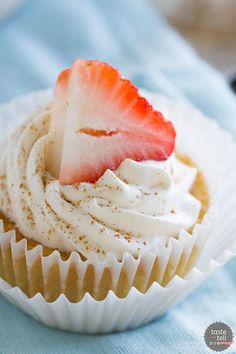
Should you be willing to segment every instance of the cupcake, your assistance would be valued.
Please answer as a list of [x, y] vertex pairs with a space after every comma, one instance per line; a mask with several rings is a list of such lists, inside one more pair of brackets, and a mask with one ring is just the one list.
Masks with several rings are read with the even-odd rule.
[[154, 109], [131, 82], [125, 79], [113, 68], [107, 64], [99, 61], [77, 60], [70, 69], [66, 69], [59, 75], [51, 102], [39, 108], [28, 117], [7, 140], [1, 157], [0, 168], [1, 187], [0, 192], [0, 215], [4, 231], [0, 240], [0, 277], [13, 287], [18, 286], [30, 299], [39, 293], [48, 302], [52, 302], [62, 295], [71, 303], [79, 303], [87, 292], [93, 299], [100, 301], [105, 299], [110, 291], [120, 298], [125, 298], [133, 287], [144, 294], [155, 282], [164, 287], [177, 275], [184, 277], [194, 266], [208, 237], [212, 218], [209, 208], [209, 196], [207, 182], [192, 157], [175, 150], [175, 130], [171, 121], [167, 121], [160, 112]]

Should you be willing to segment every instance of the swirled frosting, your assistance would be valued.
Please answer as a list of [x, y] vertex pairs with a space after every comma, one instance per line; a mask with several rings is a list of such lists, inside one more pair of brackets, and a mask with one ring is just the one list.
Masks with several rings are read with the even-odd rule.
[[50, 109], [45, 107], [28, 119], [9, 139], [1, 158], [0, 169], [0, 209], [9, 219], [13, 221], [24, 235], [46, 246], [69, 252], [74, 250], [87, 257], [91, 251], [97, 252], [102, 258], [110, 252], [120, 259], [126, 251], [136, 256], [144, 248], [151, 251], [155, 249], [159, 242], [166, 243], [170, 237], [177, 237], [182, 229], [188, 230], [196, 223], [201, 207], [201, 203], [189, 193], [196, 176], [196, 169], [188, 166], [178, 160], [173, 153], [166, 161], [150, 161], [138, 162], [128, 159], [124, 160], [116, 171], [107, 170], [95, 184], [85, 183], [63, 186], [47, 170], [47, 158], [50, 144], [55, 144], [55, 137], [49, 133]]

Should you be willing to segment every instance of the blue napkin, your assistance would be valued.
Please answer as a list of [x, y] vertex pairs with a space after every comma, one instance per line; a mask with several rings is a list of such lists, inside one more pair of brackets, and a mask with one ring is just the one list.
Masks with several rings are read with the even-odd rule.
[[[23, 7], [12, 17], [0, 23], [0, 101], [2, 102], [31, 91], [52, 86], [61, 69], [71, 64], [76, 57], [95, 58], [107, 61], [115, 66], [138, 85], [167, 95], [176, 99], [190, 101], [207, 114], [218, 120], [220, 124], [232, 133], [236, 135], [236, 99], [230, 91], [224, 79], [214, 70], [204, 63], [181, 37], [176, 34], [154, 10], [144, 0], [121, 0], [117, 1], [103, 0], [66, 0], [42, 0], [40, 1], [26, 1]], [[228, 265], [218, 271], [183, 301], [160, 319], [138, 329], [118, 334], [89, 336], [67, 333], [48, 328], [28, 317], [1, 297], [0, 302], [0, 353], [58, 353], [182, 353], [210, 353], [203, 340], [203, 335], [207, 326], [216, 321], [225, 322], [236, 332], [236, 318], [235, 314], [236, 302], [236, 260], [232, 260]], [[227, 353], [236, 353], [235, 347], [231, 346]]]

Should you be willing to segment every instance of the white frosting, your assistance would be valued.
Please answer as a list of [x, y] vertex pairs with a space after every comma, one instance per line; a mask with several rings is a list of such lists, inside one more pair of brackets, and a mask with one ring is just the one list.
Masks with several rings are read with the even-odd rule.
[[182, 229], [188, 230], [196, 223], [201, 207], [201, 203], [189, 193], [196, 176], [196, 169], [188, 166], [177, 160], [174, 154], [167, 160], [162, 162], [154, 161], [136, 162], [130, 159], [124, 160], [116, 171], [107, 170], [104, 174], [95, 184], [83, 183], [77, 185], [63, 186], [46, 171], [48, 145], [54, 143], [54, 137], [48, 133], [50, 117], [50, 111], [45, 109], [35, 114], [11, 136], [2, 156], [0, 164], [0, 208], [3, 213], [16, 223], [18, 227], [25, 236], [33, 239], [46, 246], [64, 251], [76, 250], [86, 257], [93, 250], [103, 257], [110, 252], [120, 259], [125, 251], [137, 256], [140, 250], [144, 248], [151, 251], [155, 249], [160, 241], [166, 244], [169, 237], [177, 237]]

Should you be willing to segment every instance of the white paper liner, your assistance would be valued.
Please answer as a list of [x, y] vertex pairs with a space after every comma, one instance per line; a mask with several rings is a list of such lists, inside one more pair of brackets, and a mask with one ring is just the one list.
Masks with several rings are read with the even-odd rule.
[[[200, 250], [207, 236], [211, 255], [216, 255], [218, 250], [222, 253], [235, 237], [232, 231], [236, 224], [234, 218], [226, 218], [229, 224], [221, 223], [221, 213], [217, 219], [218, 226], [227, 233], [227, 237], [217, 237], [215, 232], [210, 238], [209, 229], [215, 210], [216, 201], [220, 204], [224, 197], [224, 207], [229, 211], [231, 207], [235, 207], [236, 201], [229, 189], [236, 185], [232, 178], [232, 172], [226, 175], [229, 170], [229, 166], [235, 166], [231, 159], [236, 148], [229, 135], [219, 128], [216, 123], [207, 119], [192, 107], [175, 103], [164, 97], [148, 93], [144, 93], [153, 104], [169, 118], [173, 119], [177, 132], [177, 150], [182, 153], [186, 153], [197, 163], [207, 180], [213, 207], [206, 215], [201, 225], [196, 225], [192, 237], [184, 230], [178, 240], [170, 240], [169, 247], [161, 251], [162, 258], [159, 269], [162, 269], [158, 281], [162, 281], [168, 263], [168, 276], [171, 281], [168, 286], [163, 287], [155, 282], [144, 295], [133, 286], [125, 298], [119, 299], [111, 290], [103, 301], [97, 301], [87, 293], [82, 300], [76, 303], [69, 302], [64, 295], [59, 296], [56, 301], [49, 303], [39, 294], [30, 299], [18, 288], [12, 288], [5, 281], [0, 280], [0, 291], [13, 302], [35, 318], [51, 326], [78, 332], [95, 333], [99, 332], [103, 333], [135, 327], [160, 315], [183, 297], [215, 269], [233, 256], [233, 252], [225, 252], [221, 261], [208, 260], [212, 257], [205, 256], [205, 263], [199, 263], [199, 267], [205, 264], [201, 271], [196, 267], [183, 279], [174, 274], [178, 268], [179, 260], [187, 266], [193, 245]], [[33, 94], [7, 104], [0, 111], [0, 122], [5, 125], [8, 129], [12, 129], [12, 122], [17, 114], [17, 123], [27, 114], [33, 111], [39, 105], [50, 100], [50, 91]], [[17, 260], [20, 253], [26, 252], [27, 265], [30, 267], [35, 256], [41, 252], [40, 245], [32, 251], [26, 251], [25, 241], [15, 244], [13, 231], [0, 236], [1, 247], [7, 247], [10, 241], [13, 259]], [[123, 263], [129, 271], [129, 280], [131, 285], [140, 260], [136, 260], [126, 254], [120, 266], [111, 255], [106, 261], [113, 272], [114, 287]], [[76, 255], [72, 255], [68, 262], [60, 263], [58, 251], [43, 260], [43, 271], [45, 275], [53, 262], [59, 261], [61, 279], [65, 278], [68, 265]], [[147, 275], [155, 259], [143, 255], [142, 259]], [[98, 284], [104, 268], [100, 265], [95, 267], [97, 271], [96, 280]], [[76, 262], [82, 275], [85, 271], [86, 263]], [[94, 264], [98, 261], [95, 256], [91, 255], [87, 262]], [[219, 190], [219, 186], [228, 191], [228, 198]], [[225, 181], [224, 185], [220, 184], [223, 179]], [[23, 115], [19, 118], [19, 110]], [[143, 284], [143, 292], [147, 284]], [[96, 312], [96, 319], [93, 317]], [[233, 162], [236, 157], [235, 152]]]
[[[112, 280], [111, 288], [116, 295], [124, 297], [133, 286], [145, 293], [153, 281], [152, 279], [155, 271], [155, 279], [160, 285], [165, 285], [173, 278], [175, 274], [184, 275], [191, 269], [204, 244], [209, 236], [210, 226], [213, 222], [215, 215], [209, 212], [205, 215], [201, 225], [195, 225], [192, 235], [182, 229], [178, 240], [170, 238], [167, 246], [160, 244], [157, 248], [156, 253], [144, 252], [136, 259], [128, 253], [124, 253], [122, 261], [118, 262], [114, 255], [110, 254], [103, 261], [99, 260], [96, 253], [91, 253], [87, 260], [83, 261], [78, 253], [72, 252], [67, 262], [62, 260], [58, 251], [54, 251], [48, 256], [43, 256], [43, 247], [39, 245], [30, 250], [27, 247], [27, 243], [26, 238], [16, 243], [15, 236], [15, 231], [1, 232], [0, 237], [0, 276], [2, 272], [5, 278], [10, 284], [25, 288], [26, 293], [32, 296], [35, 294], [33, 286], [34, 281], [33, 274], [36, 262], [40, 259], [41, 265], [37, 272], [37, 276], [41, 270], [43, 282], [41, 291], [46, 300], [51, 302], [62, 293], [68, 294], [68, 299], [71, 299], [66, 287], [68, 283], [69, 275], [72, 264], [79, 276], [79, 282], [73, 285], [78, 287], [78, 298], [72, 302], [79, 301], [83, 294], [86, 283], [87, 270], [92, 267], [94, 274], [94, 280], [90, 286], [91, 292], [96, 299], [103, 299], [101, 293], [101, 289], [105, 284], [101, 282], [105, 273], [109, 269]], [[54, 283], [58, 282], [58, 290], [51, 293], [52, 289], [47, 284], [53, 270], [54, 272]], [[27, 284], [22, 284], [22, 276], [28, 279]], [[120, 280], [125, 273], [125, 282], [123, 279], [121, 284]], [[8, 272], [9, 266], [13, 269]], [[119, 289], [122, 285], [124, 289]]]
[[56, 327], [65, 330], [83, 333], [107, 333], [113, 331], [120, 331], [137, 327], [154, 319], [159, 317], [183, 298], [201, 282], [218, 268], [224, 264], [236, 254], [236, 245], [234, 244], [230, 249], [225, 251], [218, 257], [207, 262], [201, 269], [195, 267], [184, 279], [178, 276], [174, 277], [167, 287], [163, 287], [155, 282], [149, 289], [147, 293], [143, 294], [133, 287], [125, 298], [119, 299], [111, 290], [103, 301], [97, 301], [87, 293], [79, 303], [70, 303], [63, 294], [54, 303], [47, 303], [40, 293], [30, 299], [17, 287], [13, 288], [7, 284], [4, 280], [0, 279], [0, 292], [10, 301], [37, 320], [49, 326]]

